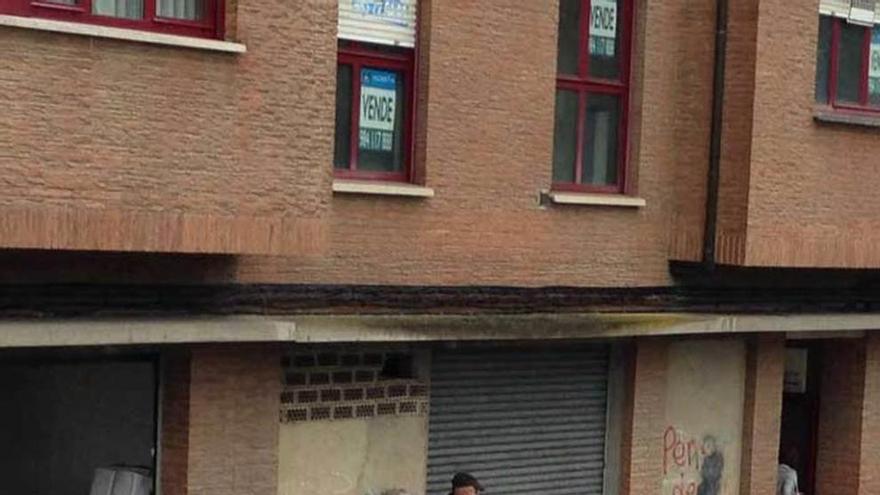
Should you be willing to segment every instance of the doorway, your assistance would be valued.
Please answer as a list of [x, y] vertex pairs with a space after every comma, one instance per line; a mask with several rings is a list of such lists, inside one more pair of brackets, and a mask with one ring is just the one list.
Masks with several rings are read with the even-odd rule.
[[806, 495], [814, 495], [816, 483], [816, 462], [818, 446], [819, 404], [821, 382], [822, 348], [815, 343], [789, 342], [786, 348], [780, 439], [780, 455], [793, 448], [797, 453], [797, 459], [792, 467], [798, 472], [798, 483], [800, 491]]
[[4, 353], [0, 357], [0, 384], [4, 392], [4, 407], [0, 411], [3, 427], [0, 432], [0, 471], [4, 484], [3, 493], [73, 495], [89, 493], [97, 469], [123, 465], [142, 467], [152, 476], [155, 472], [157, 396], [157, 361], [154, 356], [95, 356], [50, 351], [40, 356]]

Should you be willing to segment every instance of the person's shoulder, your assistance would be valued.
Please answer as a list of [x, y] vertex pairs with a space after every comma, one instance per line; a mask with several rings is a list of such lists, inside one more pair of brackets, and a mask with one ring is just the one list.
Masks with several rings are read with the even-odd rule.
[[781, 476], [782, 475], [791, 476], [796, 477], [797, 475], [796, 471], [792, 468], [789, 466], [785, 464], [780, 464], [778, 470]]

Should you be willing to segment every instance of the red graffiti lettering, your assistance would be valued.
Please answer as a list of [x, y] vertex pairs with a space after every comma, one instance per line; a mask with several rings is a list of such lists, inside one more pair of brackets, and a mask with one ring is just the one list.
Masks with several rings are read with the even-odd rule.
[[698, 486], [696, 481], [686, 481], [682, 472], [680, 475], [680, 479], [675, 482], [672, 487], [672, 495], [697, 495]]
[[669, 454], [675, 446], [676, 442], [676, 429], [672, 426], [668, 426], [664, 433], [664, 444], [663, 465], [663, 469], [664, 475], [668, 474], [668, 464]]
[[663, 441], [664, 446], [663, 461], [663, 465], [664, 475], [668, 474], [671, 467], [675, 466], [681, 469], [687, 469], [699, 471], [702, 458], [710, 454], [705, 445], [693, 438], [687, 438], [686, 434], [678, 430], [672, 426], [670, 426], [665, 429]]

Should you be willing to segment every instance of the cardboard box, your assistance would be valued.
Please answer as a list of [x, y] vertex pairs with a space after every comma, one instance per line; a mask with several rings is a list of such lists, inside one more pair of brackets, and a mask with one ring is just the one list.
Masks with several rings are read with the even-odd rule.
[[149, 469], [133, 467], [115, 466], [110, 467], [96, 469], [91, 488], [90, 495], [150, 495], [152, 482], [151, 473]]

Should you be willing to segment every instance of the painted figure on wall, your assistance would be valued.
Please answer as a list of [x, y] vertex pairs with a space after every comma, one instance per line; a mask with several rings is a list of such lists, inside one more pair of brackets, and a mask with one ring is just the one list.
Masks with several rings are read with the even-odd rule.
[[700, 472], [701, 480], [697, 491], [697, 495], [721, 495], [721, 480], [724, 467], [724, 460], [723, 455], [719, 449], [716, 440], [714, 436], [709, 435], [703, 438], [703, 457]]

